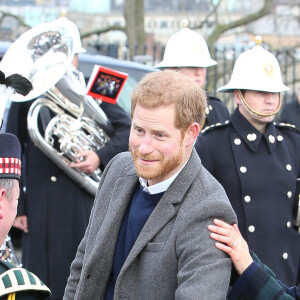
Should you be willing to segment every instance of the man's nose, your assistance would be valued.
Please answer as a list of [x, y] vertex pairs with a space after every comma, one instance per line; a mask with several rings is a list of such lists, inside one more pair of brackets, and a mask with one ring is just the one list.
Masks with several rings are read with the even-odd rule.
[[271, 104], [277, 101], [278, 99], [279, 101], [279, 96], [278, 94], [266, 93], [265, 96], [265, 102]]
[[139, 146], [139, 152], [142, 154], [147, 154], [152, 152], [154, 148], [153, 147], [153, 142], [151, 137], [147, 135], [145, 135], [141, 140], [141, 142]]
[[196, 75], [200, 75], [202, 71], [201, 69], [203, 68], [196, 67], [195, 69], [194, 67], [194, 72]]

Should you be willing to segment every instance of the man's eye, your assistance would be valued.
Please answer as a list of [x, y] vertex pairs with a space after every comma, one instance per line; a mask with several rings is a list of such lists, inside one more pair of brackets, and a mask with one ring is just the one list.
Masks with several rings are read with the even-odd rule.
[[140, 128], [136, 128], [136, 130], [138, 133], [142, 133], [144, 131]]

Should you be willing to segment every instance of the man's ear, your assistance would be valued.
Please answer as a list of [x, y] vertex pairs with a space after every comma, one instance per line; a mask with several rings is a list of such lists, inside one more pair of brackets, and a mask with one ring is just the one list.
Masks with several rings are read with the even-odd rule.
[[0, 219], [3, 219], [4, 215], [4, 201], [6, 201], [6, 195], [5, 197], [6, 192], [4, 188], [1, 188], [0, 191]]
[[234, 90], [234, 93], [233, 93], [235, 101], [239, 107], [240, 103], [241, 105], [241, 100], [239, 95], [238, 90]]
[[200, 127], [199, 123], [195, 122], [193, 122], [188, 128], [186, 131], [185, 138], [185, 145], [188, 146], [193, 145], [196, 140], [200, 132]]

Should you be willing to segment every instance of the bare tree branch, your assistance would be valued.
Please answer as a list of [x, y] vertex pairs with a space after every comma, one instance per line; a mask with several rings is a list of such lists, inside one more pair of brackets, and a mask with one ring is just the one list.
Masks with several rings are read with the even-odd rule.
[[91, 36], [92, 35], [96, 34], [97, 35], [111, 31], [121, 31], [125, 33], [126, 31], [124, 26], [117, 25], [113, 25], [103, 28], [97, 29], [81, 34], [81, 39], [83, 39]]
[[1, 15], [2, 14], [0, 18], [0, 25], [1, 25], [6, 17], [11, 17], [17, 20], [20, 25], [28, 28], [31, 28], [31, 26], [30, 26], [24, 22], [22, 18], [16, 15], [6, 12], [2, 10], [0, 10]]
[[213, 4], [213, 8], [206, 16], [206, 17], [200, 24], [193, 27], [190, 29], [200, 29], [206, 24], [207, 24], [209, 19], [212, 15], [217, 14], [217, 11], [220, 5], [223, 0], [219, 0], [219, 1], [216, 6], [215, 4], [214, 6], [213, 1], [211, 1], [212, 6]]
[[256, 12], [241, 18], [235, 21], [231, 22], [227, 24], [216, 24], [216, 26], [212, 33], [208, 36], [207, 41], [209, 48], [211, 48], [223, 33], [227, 31], [238, 27], [244, 25], [248, 24], [261, 18], [271, 13], [272, 5], [274, 1], [275, 0], [264, 0], [264, 4], [262, 8]]

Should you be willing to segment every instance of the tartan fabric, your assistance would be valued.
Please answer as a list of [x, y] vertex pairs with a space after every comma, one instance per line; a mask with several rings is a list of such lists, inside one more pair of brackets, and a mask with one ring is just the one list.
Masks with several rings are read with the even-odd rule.
[[254, 260], [250, 266], [245, 270], [237, 280], [230, 291], [228, 295], [228, 299], [233, 300], [271, 300], [275, 299], [280, 300], [285, 300], [300, 299], [296, 296], [297, 292], [297, 287], [291, 288], [286, 288], [281, 282], [277, 280], [273, 271], [259, 261], [258, 257], [252, 252], [251, 255]]
[[0, 178], [15, 179], [20, 180], [21, 172], [21, 148], [20, 143], [18, 139], [15, 135], [8, 133], [1, 133], [0, 136]]
[[7, 157], [2, 157], [0, 160], [0, 178], [2, 177], [1, 175], [4, 174], [14, 174], [20, 176], [21, 174], [21, 160], [17, 158]]

